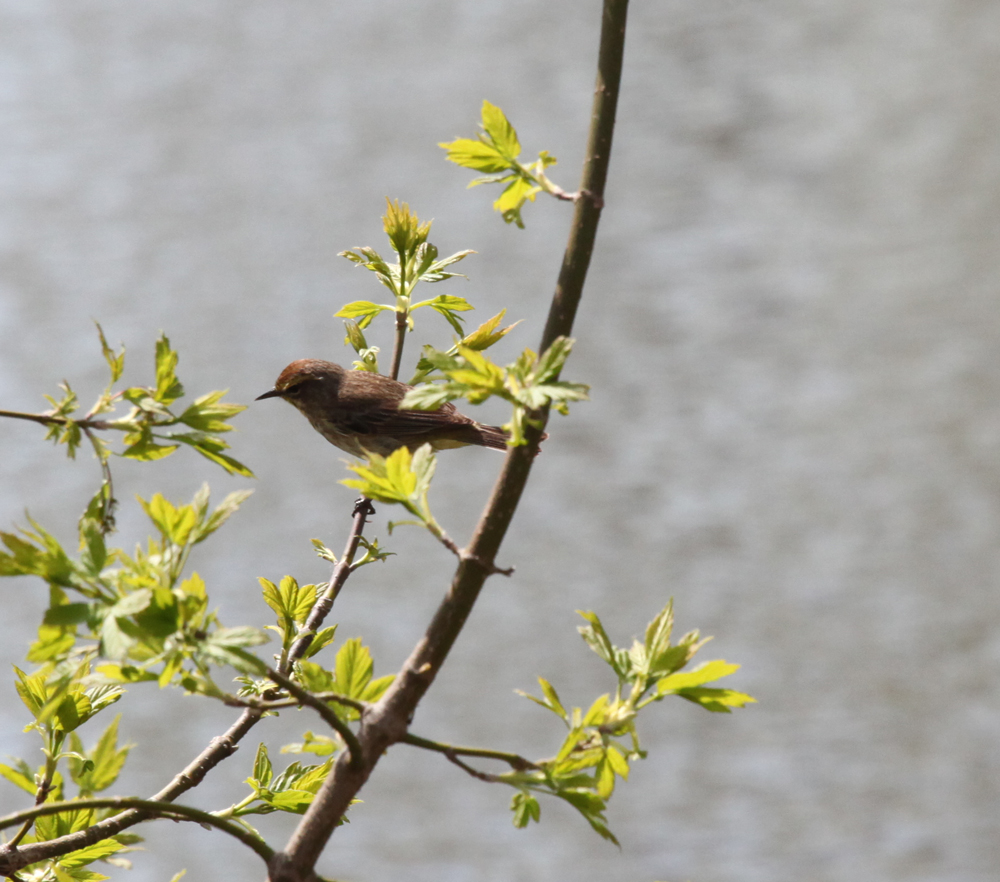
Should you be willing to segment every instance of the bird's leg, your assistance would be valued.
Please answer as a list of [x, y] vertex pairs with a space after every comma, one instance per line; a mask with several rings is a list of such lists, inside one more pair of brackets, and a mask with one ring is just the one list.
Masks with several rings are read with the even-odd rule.
[[373, 516], [376, 512], [371, 500], [361, 495], [355, 502], [352, 512], [352, 518], [363, 512], [366, 518]]

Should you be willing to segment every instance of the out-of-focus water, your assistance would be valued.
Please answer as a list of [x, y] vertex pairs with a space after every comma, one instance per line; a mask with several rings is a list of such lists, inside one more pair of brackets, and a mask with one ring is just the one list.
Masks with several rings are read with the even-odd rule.
[[[351, 880], [925, 880], [971, 882], [996, 878], [1000, 797], [1000, 591], [1000, 313], [999, 309], [1000, 5], [980, 0], [813, 3], [673, 0], [634, 4], [608, 199], [568, 378], [593, 384], [593, 400], [555, 423], [501, 558], [517, 575], [493, 580], [413, 726], [427, 736], [548, 756], [561, 738], [553, 718], [513, 694], [543, 674], [577, 705], [612, 687], [576, 635], [574, 609], [596, 609], [623, 643], [672, 595], [682, 631], [696, 626], [717, 637], [702, 653], [744, 663], [733, 683], [761, 703], [727, 718], [665, 701], [639, 722], [650, 755], [615, 797], [608, 818], [623, 847], [607, 846], [563, 806], [544, 803], [542, 825], [512, 830], [507, 791], [476, 782], [435, 757], [392, 749], [325, 856], [323, 873]], [[537, 343], [567, 227], [567, 205], [528, 206], [526, 232], [505, 227], [490, 210], [491, 193], [463, 190], [469, 175], [444, 162], [437, 142], [473, 133], [483, 97], [507, 109], [528, 152], [547, 148], [561, 159], [553, 174], [568, 189], [576, 184], [592, 88], [599, 5], [594, 1], [328, 4], [175, 0], [170, 4], [0, 0], [0, 408], [37, 409], [64, 377], [87, 399], [99, 390], [104, 368], [90, 319], [129, 345], [128, 382], [150, 383], [153, 341], [162, 328], [181, 351], [180, 376], [193, 394], [225, 386], [243, 403], [268, 389], [282, 366], [297, 356], [347, 357], [335, 311], [349, 299], [382, 299], [371, 278], [335, 255], [351, 245], [381, 245], [382, 197], [400, 197], [435, 223], [432, 239], [442, 250], [477, 249], [447, 290], [523, 322], [498, 357]], [[264, 622], [256, 576], [324, 579], [307, 539], [342, 544], [350, 503], [338, 454], [284, 404], [264, 401], [239, 418], [234, 452], [258, 472], [253, 500], [195, 560], [227, 624]], [[406, 656], [445, 586], [452, 562], [422, 534], [400, 530], [388, 541], [399, 557], [357, 573], [337, 608], [342, 636], [365, 635], [384, 674]], [[71, 543], [74, 520], [98, 478], [87, 455], [71, 465], [29, 423], [0, 422], [0, 526], [21, 520], [24, 508]], [[153, 793], [233, 717], [231, 710], [137, 688], [126, 699], [125, 736], [141, 743], [115, 792]], [[189, 880], [261, 878], [259, 863], [217, 833], [159, 824], [128, 879], [161, 881], [186, 866]], [[247, 484], [182, 455], [150, 467], [115, 463], [125, 544], [145, 534], [131, 497], [159, 490], [182, 500], [209, 478], [217, 495]], [[501, 460], [485, 450], [443, 455], [432, 497], [440, 521], [461, 540], [478, 514]], [[10, 581], [0, 631], [5, 659], [17, 664], [46, 597], [38, 584]], [[215, 809], [241, 797], [255, 738], [191, 800]], [[38, 758], [11, 685], [0, 686], [3, 752]], [[320, 724], [306, 713], [262, 723], [259, 734], [277, 746]], [[419, 342], [448, 342], [445, 322], [425, 316], [405, 363], [412, 366]], [[24, 805], [16, 790], [0, 781], [0, 812]], [[279, 845], [291, 824], [266, 818], [260, 827]], [[373, 530], [385, 539], [386, 506]]]

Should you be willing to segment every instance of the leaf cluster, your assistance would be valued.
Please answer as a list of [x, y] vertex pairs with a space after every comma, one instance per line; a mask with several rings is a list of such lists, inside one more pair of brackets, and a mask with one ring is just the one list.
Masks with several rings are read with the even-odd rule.
[[[217, 390], [198, 397], [178, 413], [172, 408], [184, 394], [184, 388], [176, 373], [178, 356], [165, 335], [161, 335], [155, 346], [155, 386], [134, 386], [115, 391], [115, 386], [123, 374], [125, 362], [125, 347], [116, 353], [108, 346], [103, 330], [97, 325], [103, 355], [109, 367], [110, 379], [95, 403], [82, 419], [71, 416], [79, 409], [77, 396], [66, 382], [62, 383], [63, 394], [61, 398], [46, 396], [53, 408], [37, 416], [50, 419], [46, 438], [67, 446], [69, 456], [73, 458], [86, 432], [102, 465], [106, 465], [112, 452], [107, 443], [92, 433], [94, 429], [110, 429], [123, 432], [126, 448], [114, 455], [144, 461], [160, 459], [170, 455], [182, 445], [190, 447], [231, 474], [254, 476], [248, 468], [224, 452], [229, 446], [220, 436], [234, 428], [226, 421], [244, 410], [246, 406], [222, 402], [227, 390]], [[94, 418], [113, 412], [122, 401], [132, 405], [127, 415], [111, 420]]]
[[426, 383], [415, 388], [405, 396], [400, 408], [434, 410], [445, 402], [463, 398], [477, 405], [494, 395], [513, 405], [512, 420], [503, 427], [510, 432], [510, 446], [525, 444], [524, 428], [526, 424], [536, 420], [533, 414], [550, 405], [563, 414], [568, 413], [569, 402], [588, 399], [589, 387], [584, 384], [561, 381], [559, 376], [575, 342], [569, 338], [559, 336], [540, 357], [530, 349], [525, 349], [516, 361], [502, 368], [477, 349], [460, 343], [454, 347], [454, 353], [437, 350], [430, 346], [424, 346], [422, 364], [446, 379], [443, 383]]
[[413, 330], [413, 310], [429, 307], [444, 317], [457, 333], [462, 334], [463, 313], [474, 308], [463, 298], [450, 295], [441, 295], [414, 303], [411, 298], [416, 285], [421, 282], [434, 283], [462, 275], [447, 269], [473, 252], [468, 249], [440, 259], [437, 247], [427, 240], [432, 222], [421, 223], [406, 203], [390, 202], [387, 198], [387, 211], [381, 220], [397, 261], [389, 262], [370, 246], [361, 246], [339, 253], [342, 257], [373, 272], [379, 281], [393, 293], [394, 301], [391, 305], [364, 300], [347, 304], [334, 315], [344, 319], [347, 332], [345, 343], [352, 346], [360, 357], [353, 366], [359, 370], [378, 371], [378, 348], [369, 345], [363, 331], [380, 312], [391, 312], [395, 315], [397, 331]]
[[367, 463], [349, 463], [347, 467], [356, 474], [357, 478], [343, 479], [340, 483], [358, 490], [363, 496], [376, 501], [392, 504], [399, 504], [416, 519], [389, 522], [389, 531], [400, 525], [415, 525], [424, 527], [454, 553], [458, 550], [434, 517], [429, 506], [428, 494], [436, 466], [436, 458], [429, 444], [424, 444], [413, 454], [407, 447], [401, 447], [389, 455], [369, 454]]
[[205, 484], [188, 505], [175, 505], [156, 493], [150, 500], [138, 499], [157, 533], [131, 554], [108, 545], [99, 523], [86, 512], [78, 524], [80, 555], [74, 559], [51, 533], [29, 517], [31, 528], [0, 535], [5, 551], [0, 551], [0, 576], [36, 575], [49, 584], [50, 602], [27, 660], [55, 669], [77, 655], [96, 656], [110, 661], [99, 668], [103, 676], [114, 682], [158, 681], [162, 687], [176, 678], [193, 692], [217, 693], [207, 672], [210, 664], [230, 664], [242, 669], [249, 663], [246, 648], [266, 641], [266, 635], [254, 628], [223, 628], [209, 609], [205, 583], [197, 573], [182, 578], [192, 548], [209, 537], [237, 510], [250, 491], [233, 491], [214, 510], [209, 507], [209, 490]]
[[[254, 773], [247, 781], [253, 791], [249, 796], [220, 815], [227, 817], [239, 817], [251, 814], [267, 814], [278, 810], [301, 815], [306, 810], [331, 769], [334, 755], [345, 746], [340, 738], [306, 731], [302, 742], [288, 745], [281, 749], [283, 753], [311, 754], [328, 758], [319, 765], [307, 765], [294, 761], [280, 775], [275, 776], [265, 744], [259, 745], [254, 765]], [[356, 705], [377, 701], [395, 678], [391, 675], [373, 679], [374, 664], [370, 651], [358, 637], [345, 642], [337, 652], [332, 671], [315, 662], [304, 660], [295, 663], [295, 680], [317, 698], [324, 701], [343, 723], [355, 722], [361, 717]]]
[[447, 151], [447, 159], [457, 164], [486, 174], [471, 180], [469, 188], [482, 184], [505, 183], [505, 188], [493, 206], [508, 224], [513, 223], [520, 228], [525, 228], [520, 212], [526, 201], [533, 201], [538, 193], [543, 191], [556, 195], [564, 192], [545, 175], [545, 169], [557, 163], [557, 158], [542, 150], [534, 162], [526, 165], [520, 161], [521, 145], [514, 127], [500, 108], [484, 100], [481, 112], [481, 132], [475, 139], [463, 138], [438, 144]]
[[[77, 799], [84, 799], [111, 786], [117, 780], [131, 746], [118, 746], [119, 714], [107, 727], [91, 750], [85, 748], [76, 730], [99, 712], [118, 700], [123, 692], [120, 688], [103, 683], [91, 673], [89, 663], [85, 662], [73, 668], [64, 665], [58, 673], [40, 670], [29, 675], [15, 667], [17, 692], [34, 718], [25, 729], [38, 731], [43, 739], [44, 764], [35, 771], [22, 760], [15, 759], [12, 765], [0, 764], [0, 775], [33, 797], [36, 804], [64, 800], [65, 780], [57, 765], [65, 759], [70, 778], [78, 790]], [[128, 867], [128, 861], [110, 858], [142, 839], [136, 835], [120, 834], [57, 858], [31, 865], [23, 870], [23, 877], [48, 882], [65, 882], [69, 880], [102, 880], [109, 877], [84, 868], [98, 860]], [[19, 838], [20, 844], [47, 842], [90, 827], [109, 813], [83, 807], [35, 819], [32, 833], [25, 826]]]
[[589, 646], [610, 666], [617, 679], [616, 692], [599, 696], [585, 712], [577, 706], [568, 712], [553, 685], [539, 677], [543, 697], [521, 694], [559, 716], [569, 730], [555, 757], [536, 762], [532, 769], [516, 770], [496, 777], [519, 790], [511, 802], [515, 826], [522, 827], [540, 818], [540, 809], [535, 792], [547, 793], [564, 800], [578, 810], [601, 836], [618, 844], [607, 825], [604, 811], [618, 778], [627, 779], [632, 761], [646, 756], [640, 747], [636, 724], [637, 713], [650, 703], [675, 694], [715, 712], [731, 712], [732, 707], [742, 707], [755, 699], [741, 692], [704, 686], [736, 671], [740, 666], [720, 660], [708, 662], [687, 673], [680, 673], [704, 643], [696, 630], [685, 634], [675, 646], [670, 643], [673, 623], [672, 601], [648, 624], [644, 640], [625, 650], [612, 644], [598, 616], [592, 612], [580, 612], [588, 624], [578, 629]]

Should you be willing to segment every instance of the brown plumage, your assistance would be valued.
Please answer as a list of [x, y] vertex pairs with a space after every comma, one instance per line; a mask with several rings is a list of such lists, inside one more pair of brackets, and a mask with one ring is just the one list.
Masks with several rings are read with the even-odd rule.
[[259, 396], [257, 400], [280, 397], [293, 404], [326, 439], [339, 448], [355, 456], [364, 457], [367, 452], [387, 455], [404, 446], [414, 450], [427, 442], [436, 450], [471, 445], [477, 445], [504, 451], [508, 434], [500, 427], [481, 424], [461, 414], [450, 402], [433, 411], [399, 410], [399, 403], [413, 387], [376, 373], [347, 370], [337, 364], [317, 359], [301, 359], [291, 363], [281, 372], [272, 390]]

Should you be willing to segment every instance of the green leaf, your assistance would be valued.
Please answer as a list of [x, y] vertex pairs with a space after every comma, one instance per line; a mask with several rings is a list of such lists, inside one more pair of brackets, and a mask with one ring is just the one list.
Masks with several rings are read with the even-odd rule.
[[596, 653], [619, 673], [616, 664], [615, 648], [607, 634], [597, 614], [592, 611], [586, 611], [576, 610], [584, 619], [590, 623], [588, 626], [579, 626], [578, 631], [591, 648]]
[[67, 810], [54, 815], [42, 816], [35, 820], [35, 833], [38, 841], [47, 841], [81, 831], [92, 825], [94, 820], [94, 809]]
[[610, 701], [610, 697], [607, 693], [600, 696], [594, 701], [584, 717], [582, 724], [585, 727], [591, 726], [596, 727], [603, 725], [608, 720], [608, 712]]
[[416, 214], [411, 211], [407, 203], [400, 203], [398, 199], [392, 202], [386, 197], [387, 208], [383, 219], [383, 228], [389, 239], [393, 248], [401, 257], [413, 254], [419, 246], [425, 242], [431, 226], [431, 222], [420, 223]]
[[600, 798], [606, 800], [610, 798], [613, 793], [615, 784], [615, 776], [614, 769], [608, 761], [606, 753], [597, 764], [594, 774], [596, 782], [595, 791]]
[[375, 562], [385, 562], [389, 556], [395, 556], [395, 553], [382, 549], [379, 545], [377, 538], [370, 541], [362, 537], [359, 540], [359, 545], [364, 549], [365, 553], [363, 557], [352, 564], [352, 570], [355, 570], [362, 566]]
[[548, 681], [539, 676], [538, 680], [545, 699], [540, 699], [520, 690], [514, 690], [519, 694], [528, 699], [551, 711], [567, 722], [569, 721], [569, 715], [562, 704], [555, 689]]
[[125, 349], [123, 344], [120, 354], [115, 355], [113, 351], [109, 346], [107, 342], [101, 325], [95, 321], [99, 336], [103, 354], [111, 372], [111, 376], [110, 385], [118, 381], [123, 373], [124, 365]]
[[253, 779], [263, 788], [268, 787], [272, 780], [273, 776], [273, 769], [269, 758], [266, 744], [261, 742], [258, 747], [254, 762]]
[[427, 266], [421, 266], [418, 270], [418, 277], [420, 281], [434, 283], [450, 278], [465, 275], [458, 273], [444, 272], [445, 268], [463, 259], [467, 256], [476, 252], [472, 250], [464, 250], [437, 261], [433, 261]]
[[749, 703], [755, 703], [756, 699], [746, 694], [727, 689], [705, 688], [696, 687], [674, 691], [673, 693], [692, 702], [700, 705], [711, 712], [722, 713], [731, 713], [731, 707], [742, 707]]
[[524, 224], [520, 214], [520, 210], [526, 201], [534, 201], [537, 194], [543, 189], [522, 177], [515, 177], [507, 186], [493, 205], [494, 209], [502, 214], [504, 220], [508, 223], [513, 223], [523, 230]]
[[554, 340], [550, 346], [539, 358], [538, 365], [535, 370], [536, 382], [543, 383], [556, 380], [572, 350], [575, 340], [564, 336], [560, 336]]
[[141, 431], [139, 439], [122, 451], [119, 455], [126, 458], [130, 458], [141, 461], [154, 461], [167, 457], [177, 450], [179, 445], [162, 445], [155, 442], [148, 426]]
[[481, 111], [483, 128], [499, 152], [510, 160], [516, 160], [522, 150], [515, 130], [501, 109], [488, 101], [484, 100]]
[[657, 684], [657, 689], [660, 694], [666, 694], [697, 686], [728, 676], [738, 670], [740, 666], [723, 660], [714, 660], [703, 664], [689, 672], [683, 673], [674, 673], [660, 680]]
[[423, 384], [408, 391], [399, 405], [399, 410], [416, 410], [433, 411], [439, 409], [443, 403], [462, 396], [462, 388], [456, 384], [446, 385]]
[[[348, 318], [372, 317], [383, 311], [394, 311], [394, 307], [389, 305], [379, 304], [369, 301], [356, 301], [347, 304], [334, 314], [335, 317]], [[366, 326], [367, 322], [361, 325], [362, 328]]]
[[416, 309], [425, 306], [430, 306], [439, 311], [467, 311], [475, 309], [468, 301], [460, 297], [449, 295], [439, 295], [437, 297], [414, 304], [410, 308], [411, 312]]
[[496, 147], [483, 141], [464, 138], [460, 138], [450, 142], [442, 142], [437, 145], [447, 151], [446, 159], [460, 166], [483, 172], [494, 173], [506, 171], [510, 168], [510, 162]]
[[[90, 577], [98, 578], [107, 560], [107, 550], [104, 535], [109, 528], [106, 520], [90, 517], [86, 513], [79, 523], [80, 545], [83, 552], [80, 559], [81, 566]], [[94, 498], [100, 506], [102, 491], [98, 491], [98, 496]], [[106, 480], [101, 487], [107, 486]], [[88, 514], [92, 509], [88, 505]]]
[[17, 680], [14, 685], [19, 696], [32, 715], [37, 717], [49, 698], [44, 671], [37, 671], [29, 675], [13, 665]]
[[91, 609], [89, 604], [79, 602], [77, 603], [63, 603], [49, 607], [43, 617], [43, 624], [51, 626], [63, 627], [84, 624], [90, 616]]
[[563, 799], [579, 811], [595, 831], [603, 838], [620, 846], [618, 841], [607, 826], [606, 820], [604, 816], [605, 802], [597, 795], [589, 791], [576, 789], [557, 790], [556, 795]]
[[232, 431], [232, 427], [226, 420], [247, 409], [245, 405], [225, 403], [220, 403], [220, 399], [226, 395], [229, 390], [216, 390], [198, 398], [180, 415], [179, 421], [200, 432], [209, 433], [217, 432], [222, 433]]
[[316, 584], [300, 586], [292, 576], [284, 576], [278, 587], [266, 579], [259, 579], [264, 591], [264, 598], [267, 603], [278, 616], [279, 625], [286, 631], [293, 631], [296, 624], [302, 625], [317, 600]]
[[178, 547], [183, 547], [187, 545], [198, 520], [195, 510], [191, 505], [175, 506], [157, 492], [148, 502], [140, 497], [137, 498], [147, 515], [165, 539]]
[[335, 554], [320, 540], [315, 538], [310, 540], [311, 544], [314, 546], [317, 556], [331, 563], [336, 564], [338, 560]]
[[363, 646], [360, 638], [352, 638], [343, 645], [336, 655], [335, 668], [336, 675], [335, 690], [351, 698], [362, 700], [373, 673], [373, 660], [367, 647]]
[[[200, 543], [224, 524], [252, 494], [253, 490], [242, 490], [229, 493], [206, 520], [194, 530], [191, 540], [192, 544]], [[208, 485], [204, 484], [203, 489], [207, 495]]]
[[519, 791], [512, 797], [511, 808], [514, 814], [513, 823], [516, 828], [525, 828], [530, 821], [538, 822], [540, 818], [540, 805], [534, 796], [524, 791]]
[[317, 663], [302, 660], [296, 663], [296, 680], [305, 688], [312, 692], [339, 691], [334, 675]]
[[647, 658], [654, 658], [667, 650], [670, 646], [670, 637], [674, 629], [674, 603], [672, 598], [669, 603], [658, 612], [655, 617], [646, 627], [646, 635], [645, 646]]
[[258, 629], [250, 626], [238, 626], [240, 627], [219, 628], [209, 636], [208, 642], [219, 646], [234, 647], [245, 647], [261, 645], [268, 642], [268, 636]]
[[28, 520], [35, 532], [21, 530], [26, 540], [14, 534], [0, 532], [0, 539], [12, 554], [0, 553], [0, 575], [38, 575], [52, 584], [67, 587], [78, 587], [74, 569], [74, 564], [54, 536], [28, 515]]
[[108, 788], [114, 783], [121, 771], [127, 758], [131, 744], [118, 749], [118, 727], [121, 716], [119, 713], [104, 731], [93, 749], [85, 754], [86, 761], [70, 758], [69, 765], [72, 778], [83, 791], [90, 793], [99, 792]]
[[1, 776], [31, 795], [35, 797], [37, 787], [34, 781], [34, 775], [23, 761], [18, 761], [18, 769], [0, 763], [0, 776]]
[[626, 758], [616, 745], [613, 744], [608, 746], [606, 753], [606, 759], [611, 769], [620, 777], [624, 779], [628, 778], [630, 768]]
[[231, 666], [241, 673], [262, 676], [266, 674], [267, 667], [260, 659], [237, 645], [228, 645], [208, 642], [202, 647], [201, 654], [216, 663]]
[[345, 341], [346, 344], [351, 345], [356, 352], [360, 353], [368, 349], [368, 344], [363, 332], [357, 322], [352, 319], [345, 319], [344, 323], [347, 334]]
[[304, 655], [304, 658], [311, 658], [324, 648], [332, 643], [334, 639], [337, 626], [336, 625], [326, 627], [315, 633]]
[[418, 517], [424, 525], [433, 531], [438, 528], [427, 506], [426, 493], [430, 478], [433, 473], [435, 459], [429, 445], [422, 445], [415, 454], [411, 454], [408, 448], [402, 446], [387, 457], [371, 454], [367, 464], [349, 464], [348, 468], [358, 475], [360, 479], [345, 479], [339, 483], [360, 490], [362, 494], [377, 501], [402, 504], [410, 513]]
[[305, 741], [282, 746], [282, 753], [294, 753], [298, 754], [309, 753], [318, 756], [328, 756], [340, 750], [341, 745], [339, 741], [327, 736], [317, 735], [308, 730], [303, 737]]
[[228, 444], [217, 437], [200, 433], [172, 433], [169, 438], [183, 443], [192, 447], [200, 454], [211, 461], [221, 466], [229, 473], [251, 478], [256, 477], [249, 468], [232, 457], [221, 452], [229, 448]]
[[661, 653], [650, 659], [648, 673], [653, 677], [660, 677], [674, 672], [684, 667], [696, 653], [710, 638], [701, 639], [699, 631], [695, 630], [684, 635], [676, 646], [668, 646]]
[[369, 682], [362, 693], [361, 700], [371, 703], [377, 701], [385, 692], [393, 682], [395, 678], [394, 675], [386, 675]]
[[481, 351], [491, 347], [513, 329], [519, 322], [497, 331], [497, 327], [504, 317], [506, 310], [500, 312], [481, 325], [474, 331], [463, 338], [462, 345], [472, 350]]
[[156, 344], [156, 377], [157, 383], [154, 398], [163, 405], [169, 405], [184, 394], [183, 387], [177, 378], [175, 372], [178, 361], [178, 354], [170, 348], [170, 343], [166, 335], [162, 334]]
[[[125, 845], [112, 838], [105, 839], [81, 849], [69, 853], [58, 858], [59, 867], [68, 870], [76, 870], [95, 861], [104, 859], [126, 847]], [[83, 880], [77, 871], [71, 875], [74, 880]], [[103, 879], [108, 877], [98, 876]]]

